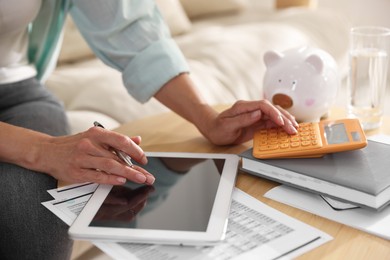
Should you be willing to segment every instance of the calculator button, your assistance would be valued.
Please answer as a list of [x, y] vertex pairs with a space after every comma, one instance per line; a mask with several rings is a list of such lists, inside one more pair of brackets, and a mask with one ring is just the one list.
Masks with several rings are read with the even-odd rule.
[[294, 136], [289, 139], [293, 142], [298, 142], [300, 140], [299, 137]]
[[300, 143], [298, 142], [292, 142], [291, 145], [292, 148], [295, 148], [300, 146]]
[[274, 150], [279, 148], [279, 145], [275, 144], [276, 145], [269, 145], [267, 146], [268, 150]]
[[280, 148], [285, 149], [289, 148], [291, 146], [287, 143], [282, 143], [284, 144], [280, 144]]
[[277, 139], [278, 137], [277, 133], [272, 133], [268, 135], [268, 139]]

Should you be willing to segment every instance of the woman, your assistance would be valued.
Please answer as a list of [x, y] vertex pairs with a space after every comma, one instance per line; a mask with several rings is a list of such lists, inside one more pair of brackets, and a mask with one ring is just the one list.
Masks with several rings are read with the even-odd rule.
[[140, 146], [141, 137], [127, 137], [96, 126], [76, 135], [69, 135], [68, 124], [63, 107], [43, 86], [44, 79], [55, 61], [55, 54], [65, 15], [70, 12], [81, 32], [97, 56], [107, 64], [122, 72], [124, 84], [130, 94], [142, 103], [153, 97], [194, 124], [209, 141], [217, 145], [238, 144], [251, 139], [255, 130], [262, 127], [283, 126], [286, 131], [292, 134], [296, 132], [297, 123], [291, 115], [265, 101], [239, 101], [224, 112], [218, 113], [202, 100], [189, 77], [186, 61], [172, 39], [153, 0], [70, 0], [0, 0], [0, 172], [2, 180], [0, 189], [2, 194], [0, 220], [0, 256], [4, 259], [66, 259], [70, 257], [72, 244], [67, 235], [67, 226], [39, 203], [51, 199], [45, 190], [56, 188], [57, 180], [68, 182], [91, 182], [121, 185], [127, 180], [139, 183], [153, 184], [155, 178], [140, 166], [130, 167], [125, 164], [113, 153], [112, 149], [123, 151], [138, 163], [145, 164], [147, 160]]

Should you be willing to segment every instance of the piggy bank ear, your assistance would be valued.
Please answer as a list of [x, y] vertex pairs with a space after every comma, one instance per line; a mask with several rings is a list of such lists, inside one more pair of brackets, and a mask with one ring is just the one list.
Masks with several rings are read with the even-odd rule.
[[282, 59], [283, 55], [284, 54], [274, 51], [267, 51], [264, 55], [264, 62], [267, 68], [268, 67], [272, 66]]
[[306, 58], [305, 62], [312, 66], [315, 70], [316, 71], [320, 74], [322, 73], [324, 66], [323, 60], [318, 55], [314, 54], [313, 54]]

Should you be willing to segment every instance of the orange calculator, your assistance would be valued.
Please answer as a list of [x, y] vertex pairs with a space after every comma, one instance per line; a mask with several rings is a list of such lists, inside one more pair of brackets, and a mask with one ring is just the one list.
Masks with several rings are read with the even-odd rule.
[[341, 119], [337, 120], [326, 120], [318, 122], [302, 123], [299, 124], [298, 133], [294, 135], [289, 135], [281, 128], [275, 128], [258, 130], [254, 135], [253, 146], [253, 156], [260, 159], [281, 158], [297, 158], [320, 157], [324, 156], [325, 154], [363, 148], [367, 145], [365, 134], [358, 119]]

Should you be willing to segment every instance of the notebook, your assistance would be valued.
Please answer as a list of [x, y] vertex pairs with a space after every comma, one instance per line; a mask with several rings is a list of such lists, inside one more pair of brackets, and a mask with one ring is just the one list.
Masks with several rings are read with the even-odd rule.
[[242, 157], [242, 169], [246, 172], [282, 183], [328, 196], [336, 199], [372, 209], [380, 210], [390, 203], [390, 145], [373, 141], [368, 141], [368, 145], [362, 149], [331, 154], [329, 154], [321, 158], [277, 159], [262, 160], [253, 158], [251, 148], [239, 155]]

